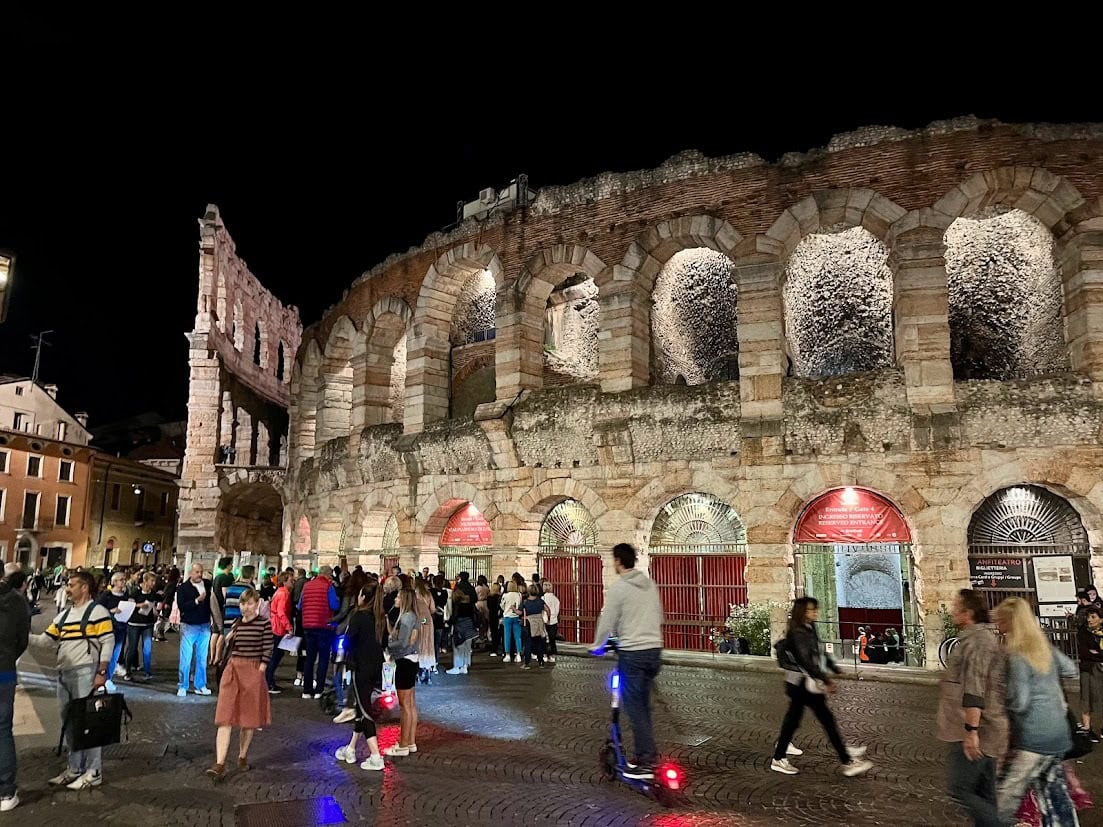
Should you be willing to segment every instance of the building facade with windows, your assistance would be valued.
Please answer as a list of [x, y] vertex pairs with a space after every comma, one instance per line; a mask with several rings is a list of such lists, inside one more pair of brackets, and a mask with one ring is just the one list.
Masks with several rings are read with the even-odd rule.
[[89, 510], [86, 564], [90, 566], [146, 566], [172, 562], [175, 544], [178, 490], [178, 475], [139, 461], [97, 453], [92, 462], [92, 478]]

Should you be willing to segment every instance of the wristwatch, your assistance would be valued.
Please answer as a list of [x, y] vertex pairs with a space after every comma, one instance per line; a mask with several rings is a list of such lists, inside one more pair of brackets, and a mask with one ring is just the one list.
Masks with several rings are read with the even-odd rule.
[[965, 723], [964, 728], [966, 732], [976, 732], [980, 729], [978, 726], [974, 726], [967, 723]]

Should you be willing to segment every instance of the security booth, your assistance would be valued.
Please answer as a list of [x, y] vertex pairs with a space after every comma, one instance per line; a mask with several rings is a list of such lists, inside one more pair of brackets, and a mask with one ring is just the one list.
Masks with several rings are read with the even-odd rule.
[[568, 498], [560, 502], [549, 511], [541, 524], [538, 569], [542, 579], [550, 582], [560, 603], [558, 638], [566, 642], [587, 643], [592, 641], [604, 598], [603, 562], [598, 549], [596, 522], [586, 507], [579, 501]]
[[[923, 664], [922, 628], [914, 594], [914, 565], [910, 532], [901, 512], [891, 501], [873, 491], [852, 486], [831, 490], [813, 500], [799, 516], [794, 533], [794, 561], [797, 595], [815, 597], [819, 602], [819, 634], [838, 659], [856, 662]], [[864, 657], [861, 642], [863, 634], [866, 642]]]

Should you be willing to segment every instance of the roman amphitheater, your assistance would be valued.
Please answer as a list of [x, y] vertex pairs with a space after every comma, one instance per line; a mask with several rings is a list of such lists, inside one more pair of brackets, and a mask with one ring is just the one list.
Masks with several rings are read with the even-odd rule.
[[[609, 547], [631, 541], [663, 593], [668, 647], [708, 650], [730, 604], [780, 602], [805, 591], [825, 600], [825, 638], [851, 639], [858, 624], [903, 629], [914, 644], [908, 660], [931, 664], [943, 625], [938, 610], [971, 581], [995, 599], [1022, 593], [1056, 624], [1077, 588], [1092, 582], [1103, 520], [1103, 126], [1010, 125], [967, 118], [912, 131], [878, 127], [838, 136], [827, 147], [769, 162], [751, 154], [710, 159], [689, 151], [652, 170], [600, 176], [493, 207], [366, 271], [302, 338], [283, 305], [243, 310], [240, 324], [217, 304], [219, 268], [244, 270], [230, 249], [209, 266], [193, 336], [192, 385], [206, 394], [206, 421], [189, 426], [188, 462], [199, 483], [182, 493], [182, 551], [283, 555], [283, 562], [340, 562], [378, 571], [391, 565], [490, 575], [541, 572], [556, 584], [564, 606], [560, 636], [586, 641], [613, 570]], [[240, 357], [241, 330], [258, 335], [273, 311], [294, 354], [287, 379], [248, 380], [274, 367]], [[216, 454], [239, 425], [226, 384], [261, 400], [272, 428], [288, 428], [284, 450], [267, 430], [258, 451], [255, 413], [232, 461]], [[214, 211], [207, 234], [226, 233]]]

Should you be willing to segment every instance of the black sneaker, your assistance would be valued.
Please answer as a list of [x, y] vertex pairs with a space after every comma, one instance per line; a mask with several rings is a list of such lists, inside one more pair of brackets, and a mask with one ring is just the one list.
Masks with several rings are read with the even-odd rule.
[[1103, 729], [1099, 733], [1089, 730], [1088, 736], [1092, 743], [1100, 743], [1101, 739], [1103, 736]]
[[628, 762], [625, 769], [621, 774], [626, 778], [640, 780], [649, 780], [654, 778], [654, 772], [652, 767], [643, 764], [637, 765]]
[[282, 690], [280, 687], [274, 685], [268, 688], [268, 694], [272, 695], [276, 695], [281, 694]]

